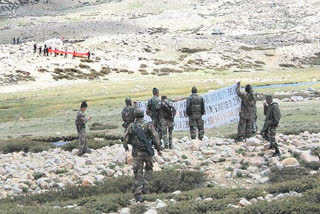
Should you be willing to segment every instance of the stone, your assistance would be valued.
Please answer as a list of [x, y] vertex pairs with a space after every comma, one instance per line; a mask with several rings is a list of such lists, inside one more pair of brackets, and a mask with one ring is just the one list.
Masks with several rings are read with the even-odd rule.
[[127, 154], [124, 149], [119, 149], [115, 154], [112, 161], [115, 162], [116, 162], [120, 163], [125, 164], [127, 160]]
[[76, 165], [78, 166], [82, 166], [86, 165], [86, 159], [85, 159], [81, 157], [76, 157], [75, 162]]
[[86, 165], [93, 165], [94, 163], [93, 164], [93, 160], [89, 159], [86, 159], [85, 162]]
[[143, 214], [157, 214], [157, 210], [154, 208], [152, 208], [148, 210]]
[[213, 200], [213, 198], [209, 197], [210, 198], [206, 198], [202, 201], [207, 202], [212, 202]]
[[241, 206], [247, 206], [253, 204], [246, 199], [244, 198], [242, 199], [241, 199], [238, 205]]
[[255, 198], [253, 198], [249, 201], [252, 203], [257, 203], [259, 201]]
[[255, 166], [249, 166], [247, 169], [249, 172], [254, 173], [258, 172], [259, 170], [259, 168]]
[[248, 161], [249, 165], [257, 166], [261, 166], [265, 164], [265, 161], [263, 157], [251, 157], [253, 158], [248, 158]]
[[192, 139], [194, 140], [191, 140], [191, 150], [194, 151], [199, 151], [200, 149], [200, 145], [201, 141], [196, 139]]
[[290, 158], [286, 158], [280, 163], [284, 166], [299, 166], [299, 162], [294, 158], [292, 157], [288, 157]]
[[264, 177], [260, 179], [259, 182], [260, 184], [264, 184], [268, 182], [270, 180], [269, 177]]
[[249, 146], [258, 146], [262, 143], [261, 142], [258, 138], [253, 137], [248, 139], [247, 140], [246, 145]]
[[308, 162], [319, 162], [319, 157], [311, 154], [311, 150], [306, 150], [308, 151], [303, 151], [301, 154], [300, 159], [305, 161]]
[[130, 208], [123, 208], [121, 209], [119, 214], [130, 214]]
[[174, 195], [178, 195], [182, 193], [182, 192], [178, 190], [171, 193]]
[[109, 168], [108, 167], [105, 171], [107, 177], [111, 177], [115, 174], [115, 170]]
[[160, 200], [157, 202], [156, 209], [159, 209], [167, 206], [167, 204]]

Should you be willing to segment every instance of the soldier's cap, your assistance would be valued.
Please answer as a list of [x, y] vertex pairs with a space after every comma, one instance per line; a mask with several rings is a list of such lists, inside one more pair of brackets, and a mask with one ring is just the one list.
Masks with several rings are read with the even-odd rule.
[[164, 94], [161, 98], [162, 100], [167, 99], [167, 96], [165, 95]]
[[272, 95], [267, 95], [265, 96], [266, 100], [272, 100], [273, 99]]
[[87, 102], [85, 101], [84, 100], [81, 104], [80, 108], [87, 108], [88, 106]]
[[191, 92], [193, 93], [197, 93], [197, 88], [194, 86], [193, 85]]
[[155, 88], [154, 87], [152, 91], [154, 95], [158, 93], [159, 93], [159, 89]]
[[125, 100], [126, 103], [131, 103], [131, 98], [127, 97]]
[[144, 111], [142, 109], [138, 108], [136, 110], [135, 108], [134, 114], [135, 118], [143, 118], [144, 116]]

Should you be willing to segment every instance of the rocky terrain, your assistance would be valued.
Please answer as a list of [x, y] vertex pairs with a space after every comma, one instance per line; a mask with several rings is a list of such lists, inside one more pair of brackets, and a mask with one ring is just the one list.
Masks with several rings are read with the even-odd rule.
[[[162, 157], [155, 156], [154, 170], [157, 171], [163, 169], [179, 169], [200, 170], [206, 173], [209, 179], [207, 184], [217, 185], [223, 187], [231, 186], [248, 188], [253, 187], [258, 184], [264, 184], [268, 183], [269, 179], [270, 168], [275, 167], [279, 168], [288, 167], [297, 167], [302, 163], [319, 162], [319, 152], [320, 134], [311, 134], [307, 132], [298, 135], [283, 135], [281, 134], [277, 136], [282, 154], [280, 157], [272, 157], [272, 151], [267, 150], [269, 145], [261, 140], [259, 136], [249, 139], [245, 142], [235, 144], [234, 140], [218, 138], [206, 138], [202, 141], [195, 140], [191, 140], [186, 137], [179, 139], [174, 139], [174, 150], [165, 150]], [[132, 175], [132, 158], [130, 154], [125, 152], [121, 145], [118, 144], [111, 147], [105, 147], [100, 149], [94, 150], [92, 154], [87, 154], [82, 157], [77, 156], [77, 148], [70, 152], [64, 151], [59, 148], [39, 153], [24, 153], [24, 152], [4, 154], [0, 155], [0, 178], [1, 198], [28, 193], [39, 193], [47, 191], [51, 189], [60, 189], [70, 185], [92, 186], [108, 177], [116, 177], [124, 175]], [[319, 173], [319, 171], [311, 171], [310, 173], [314, 174]], [[99, 142], [98, 137], [95, 141]]]
[[[11, 18], [5, 18], [0, 22], [1, 42], [0, 66], [3, 68], [0, 75], [0, 80], [2, 84], [31, 81], [41, 82], [46, 81], [46, 86], [62, 80], [79, 80], [88, 79], [85, 74], [93, 74], [90, 79], [106, 79], [106, 73], [140, 73], [144, 75], [164, 75], [201, 70], [218, 71], [249, 72], [301, 68], [307, 68], [319, 65], [319, 36], [316, 32], [319, 27], [319, 10], [320, 2], [316, 0], [306, 1], [291, 0], [284, 3], [265, 0], [261, 2], [239, 0], [233, 2], [221, 0], [215, 2], [202, 0], [158, 1], [141, 1], [133, 2], [125, 0], [102, 4], [98, 6], [91, 5], [61, 13], [59, 16], [44, 15], [40, 17], [30, 16]], [[44, 57], [33, 53], [33, 46], [34, 42], [41, 46], [46, 44], [58, 49], [83, 52], [91, 51], [93, 55], [93, 63], [83, 63], [78, 59], [58, 57]], [[53, 71], [57, 69], [79, 69], [72, 73], [81, 75], [66, 74], [55, 78]], [[20, 37], [24, 42], [20, 45], [10, 45], [13, 37]], [[62, 38], [63, 42], [52, 43], [52, 38]], [[17, 71], [21, 71], [26, 78], [17, 78]], [[84, 3], [80, 1], [74, 5]]]

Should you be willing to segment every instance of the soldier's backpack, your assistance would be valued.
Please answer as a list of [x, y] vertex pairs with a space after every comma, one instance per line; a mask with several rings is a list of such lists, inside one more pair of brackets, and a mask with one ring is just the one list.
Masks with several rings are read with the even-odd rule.
[[152, 147], [152, 140], [148, 140], [142, 128], [137, 125], [137, 122], [134, 122], [134, 131], [139, 141], [139, 142], [140, 151], [143, 151], [148, 153], [149, 155], [154, 156], [154, 149]]
[[162, 102], [162, 106], [161, 106], [162, 108], [164, 119], [172, 120], [173, 121], [176, 114], [176, 109], [172, 106], [174, 105], [171, 105], [166, 102]]

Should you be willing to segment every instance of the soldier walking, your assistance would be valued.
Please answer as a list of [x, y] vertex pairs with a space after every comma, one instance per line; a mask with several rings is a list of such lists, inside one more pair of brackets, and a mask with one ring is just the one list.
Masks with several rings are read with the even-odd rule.
[[36, 53], [37, 49], [37, 45], [35, 43], [33, 49], [34, 47], [34, 53]]
[[197, 88], [193, 87], [191, 91], [193, 93], [188, 97], [187, 102], [186, 112], [189, 118], [189, 123], [190, 129], [191, 139], [196, 139], [196, 128], [198, 128], [198, 137], [201, 141], [202, 140], [204, 136], [204, 122], [201, 117], [205, 114], [205, 108], [204, 99], [197, 94]]
[[160, 140], [156, 130], [152, 124], [147, 122], [143, 119], [144, 117], [144, 111], [140, 109], [136, 109], [134, 114], [136, 119], [134, 123], [131, 123], [125, 132], [124, 137], [124, 141], [123, 145], [126, 151], [129, 151], [128, 144], [131, 144], [132, 148], [133, 165], [134, 181], [133, 187], [134, 191], [135, 200], [138, 202], [142, 202], [142, 193], [148, 192], [149, 188], [149, 183], [152, 178], [154, 149], [153, 151], [152, 145], [158, 151], [158, 155], [162, 156], [160, 148]]
[[39, 55], [41, 55], [42, 51], [42, 47], [40, 45], [39, 50]]
[[126, 98], [125, 100], [126, 106], [122, 111], [121, 115], [122, 115], [123, 122], [124, 122], [122, 126], [123, 126], [126, 130], [130, 124], [134, 122], [135, 118], [134, 113], [135, 108], [136, 107], [132, 106], [132, 102], [131, 98]]
[[14, 46], [16, 43], [16, 38], [14, 36], [13, 41]]
[[[176, 110], [173, 105], [167, 98], [167, 96], [162, 96], [161, 99], [161, 106], [160, 115], [161, 121], [160, 119], [162, 137], [164, 144], [165, 149], [172, 149], [172, 141], [173, 137], [172, 134], [174, 127], [174, 118], [176, 114]], [[167, 135], [169, 131], [169, 143]]]
[[238, 82], [236, 92], [239, 97], [240, 97], [241, 101], [241, 109], [239, 113], [240, 119], [238, 125], [238, 135], [236, 139], [236, 142], [240, 142], [251, 136], [253, 128], [253, 126], [256, 120], [256, 101], [251, 85], [246, 85], [245, 89], [245, 93], [240, 92], [240, 82]]
[[266, 98], [266, 102], [264, 102], [264, 113], [266, 117], [265, 122], [260, 134], [266, 140], [270, 142], [269, 150], [270, 149], [275, 149], [275, 154], [274, 152], [273, 156], [278, 156], [281, 154], [280, 153], [277, 142], [276, 141], [276, 130], [278, 126], [279, 122], [281, 118], [281, 114], [280, 112], [279, 105], [275, 102], [273, 102], [273, 99], [271, 95], [267, 95]]
[[152, 119], [152, 123], [154, 127], [158, 133], [160, 140], [162, 139], [161, 133], [160, 114], [161, 105], [161, 101], [159, 97], [159, 91], [157, 88], [153, 88], [152, 92], [154, 96], [148, 101], [147, 108], [147, 112], [146, 112], [151, 118]]
[[87, 119], [85, 116], [85, 112], [88, 106], [86, 102], [84, 100], [81, 104], [80, 109], [77, 114], [75, 124], [76, 122], [76, 126], [79, 138], [79, 148], [78, 155], [81, 156], [86, 153], [91, 153], [91, 151], [87, 146], [86, 126], [86, 123], [93, 118], [90, 115]]

